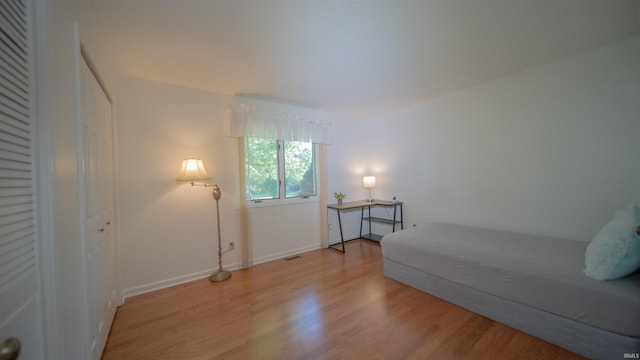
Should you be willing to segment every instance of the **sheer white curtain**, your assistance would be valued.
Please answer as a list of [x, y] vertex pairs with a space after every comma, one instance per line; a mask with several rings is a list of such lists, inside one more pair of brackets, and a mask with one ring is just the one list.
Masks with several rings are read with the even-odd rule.
[[241, 102], [234, 102], [226, 111], [224, 132], [226, 136], [239, 137], [244, 137], [248, 136], [289, 141], [308, 141], [321, 144], [330, 144], [330, 139], [329, 129], [331, 122], [320, 118], [323, 116], [313, 109], [302, 109], [288, 105], [270, 104], [263, 101], [245, 100]]
[[327, 218], [326, 214], [327, 198], [326, 173], [326, 144], [330, 144], [330, 129], [332, 114], [318, 110], [276, 102], [260, 98], [237, 94], [225, 113], [224, 126], [224, 135], [238, 138], [240, 203], [241, 231], [241, 268], [248, 268], [252, 266], [251, 213], [247, 207], [246, 190], [244, 140], [246, 136], [290, 141], [309, 141], [318, 144], [317, 151], [318, 157], [317, 168], [318, 195], [320, 210], [321, 247], [328, 247]]

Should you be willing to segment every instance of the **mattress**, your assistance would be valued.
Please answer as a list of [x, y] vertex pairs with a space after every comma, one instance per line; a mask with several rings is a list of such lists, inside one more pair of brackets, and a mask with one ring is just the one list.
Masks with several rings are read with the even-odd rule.
[[415, 227], [387, 235], [381, 240], [382, 252], [385, 258], [470, 288], [604, 330], [627, 336], [636, 337], [640, 335], [640, 272], [625, 278], [613, 281], [598, 281], [583, 275], [584, 258], [587, 242], [560, 239], [443, 223], [431, 223], [420, 227]]

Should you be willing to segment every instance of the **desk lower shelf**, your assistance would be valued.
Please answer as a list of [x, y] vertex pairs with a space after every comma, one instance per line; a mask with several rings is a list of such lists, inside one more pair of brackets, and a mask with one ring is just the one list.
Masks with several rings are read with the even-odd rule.
[[[396, 225], [400, 225], [402, 228], [402, 221], [397, 221], [399, 220], [377, 217], [370, 216], [364, 217], [364, 215], [361, 219], [361, 230], [362, 228], [362, 224], [365, 220], [370, 223], [373, 222], [386, 224], [391, 225], [394, 232], [396, 229]], [[377, 242], [380, 242], [384, 235], [381, 235], [373, 233], [366, 234], [361, 234], [361, 238]], [[371, 231], [371, 227], [369, 225], [369, 231]]]
[[377, 242], [379, 242], [382, 240], [383, 236], [384, 235], [372, 234], [363, 234], [361, 237], [361, 238]]
[[374, 222], [383, 223], [391, 225], [397, 224], [400, 225], [401, 223], [401, 221], [394, 221], [393, 219], [389, 219], [377, 217], [364, 217], [363, 216], [362, 221], [370, 221]]

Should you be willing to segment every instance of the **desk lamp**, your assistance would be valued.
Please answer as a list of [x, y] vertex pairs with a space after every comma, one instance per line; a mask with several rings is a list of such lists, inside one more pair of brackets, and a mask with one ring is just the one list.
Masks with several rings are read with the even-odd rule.
[[373, 200], [371, 194], [371, 189], [375, 188], [376, 186], [376, 180], [375, 176], [364, 176], [363, 179], [363, 184], [364, 188], [369, 189], [369, 197], [368, 202], [373, 202]]

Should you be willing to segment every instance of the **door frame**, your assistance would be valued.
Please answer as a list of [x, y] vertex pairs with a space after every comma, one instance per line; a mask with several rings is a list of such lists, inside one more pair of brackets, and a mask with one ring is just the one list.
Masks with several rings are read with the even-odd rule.
[[51, 4], [46, 0], [31, 0], [33, 24], [31, 28], [34, 54], [34, 61], [35, 74], [34, 78], [35, 108], [35, 143], [34, 161], [36, 201], [36, 226], [39, 255], [38, 260], [39, 264], [38, 285], [42, 304], [40, 318], [42, 325], [40, 332], [45, 359], [62, 359], [65, 355], [61, 352], [62, 336], [60, 322], [57, 309], [57, 288], [56, 241], [53, 217], [53, 209], [55, 189], [54, 174], [55, 146], [51, 142], [53, 130], [51, 112], [51, 97], [53, 86], [51, 76], [52, 72], [51, 65], [52, 58], [49, 38], [51, 33], [52, 21]]

